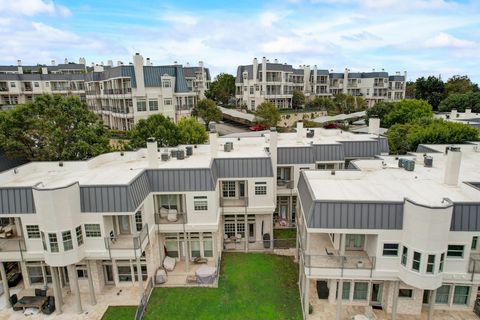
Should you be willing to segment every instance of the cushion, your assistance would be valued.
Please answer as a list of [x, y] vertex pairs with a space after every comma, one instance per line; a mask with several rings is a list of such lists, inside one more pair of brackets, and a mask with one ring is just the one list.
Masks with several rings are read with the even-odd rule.
[[164, 268], [168, 271], [173, 271], [175, 267], [176, 261], [175, 259], [168, 256], [166, 256], [163, 262], [163, 264]]
[[160, 210], [160, 217], [162, 218], [166, 218], [168, 214], [169, 210], [165, 208], [161, 207]]

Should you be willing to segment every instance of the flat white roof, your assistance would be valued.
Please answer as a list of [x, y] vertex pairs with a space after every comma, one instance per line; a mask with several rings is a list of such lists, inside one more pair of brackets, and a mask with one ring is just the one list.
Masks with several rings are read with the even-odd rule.
[[[448, 198], [454, 201], [480, 201], [480, 191], [462, 182], [480, 182], [480, 152], [476, 152], [473, 145], [460, 145], [462, 154], [459, 183], [455, 187], [444, 184], [444, 178], [446, 158], [445, 153], [429, 153], [433, 158], [433, 167], [424, 167], [423, 153], [414, 153], [409, 156], [399, 156], [415, 160], [415, 171], [407, 171], [402, 168], [398, 168], [398, 159], [394, 156], [383, 156], [379, 159], [371, 160], [360, 160], [352, 161], [361, 171], [349, 170], [335, 171], [334, 175], [329, 171], [305, 171], [306, 178], [312, 190], [315, 199], [319, 200], [374, 201], [402, 201], [407, 198], [424, 205], [441, 206], [443, 198]], [[446, 145], [430, 146], [432, 149], [445, 150]]]

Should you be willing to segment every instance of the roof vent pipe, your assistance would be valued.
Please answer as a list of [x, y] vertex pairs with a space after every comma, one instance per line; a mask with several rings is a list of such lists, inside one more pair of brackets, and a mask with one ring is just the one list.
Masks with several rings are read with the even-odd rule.
[[461, 162], [461, 153], [460, 148], [456, 147], [450, 147], [448, 151], [445, 170], [444, 183], [448, 185], [454, 186], [458, 184], [459, 175]]
[[380, 133], [380, 119], [378, 118], [371, 118], [367, 121], [369, 121], [368, 133], [370, 134], [379, 135]]
[[158, 145], [156, 139], [152, 137], [147, 139], [147, 154], [148, 164], [149, 168], [154, 168], [158, 167]]
[[303, 122], [298, 120], [296, 129], [297, 133], [297, 142], [301, 142], [303, 138]]
[[212, 159], [216, 158], [218, 153], [218, 135], [214, 126], [213, 125], [210, 129], [209, 136], [209, 140], [211, 152], [211, 155]]

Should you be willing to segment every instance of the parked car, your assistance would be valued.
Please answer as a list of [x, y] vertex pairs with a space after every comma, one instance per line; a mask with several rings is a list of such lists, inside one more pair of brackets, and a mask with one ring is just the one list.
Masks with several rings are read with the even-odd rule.
[[267, 129], [268, 128], [264, 125], [260, 124], [256, 124], [254, 125], [249, 127], [249, 130], [254, 131], [262, 131]]
[[327, 129], [337, 129], [338, 127], [339, 126], [335, 123], [328, 123], [322, 126], [324, 127], [322, 128]]

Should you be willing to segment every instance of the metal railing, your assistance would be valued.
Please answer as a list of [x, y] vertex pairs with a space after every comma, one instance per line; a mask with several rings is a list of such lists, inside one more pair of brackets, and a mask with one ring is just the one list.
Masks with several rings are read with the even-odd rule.
[[149, 277], [146, 283], [145, 289], [140, 300], [140, 302], [135, 315], [135, 320], [140, 320], [143, 318], [144, 314], [146, 311], [149, 299], [154, 287], [152, 277]]
[[[232, 237], [224, 240], [223, 245], [223, 251], [240, 251], [249, 250], [256, 251], [268, 249], [272, 250], [275, 249], [287, 249], [296, 248], [296, 238], [275, 239], [255, 240], [245, 240], [245, 238], [238, 238]], [[247, 245], [247, 248], [244, 246]]]
[[341, 270], [342, 276], [344, 271], [345, 270], [370, 270], [371, 274], [375, 266], [376, 258], [365, 255], [343, 255], [343, 256], [331, 254], [321, 255], [314, 255], [303, 253], [303, 258], [306, 268], [316, 268], [337, 269]]
[[27, 251], [26, 246], [25, 239], [23, 238], [16, 237], [14, 238], [4, 238], [0, 239], [0, 254], [3, 252], [14, 253], [18, 252], [22, 261], [24, 260], [23, 258], [23, 254]]
[[294, 185], [294, 181], [292, 180], [277, 179], [277, 187], [280, 189], [286, 188], [289, 189], [293, 189]]
[[154, 215], [155, 224], [182, 224], [187, 223], [187, 213], [185, 212], [179, 212], [175, 213], [176, 217], [174, 216], [169, 219], [168, 213], [166, 216], [162, 216], [160, 213], [156, 212]]
[[220, 206], [223, 207], [248, 207], [248, 197], [228, 198], [220, 197]]
[[471, 281], [475, 280], [474, 279], [475, 274], [480, 274], [480, 257], [476, 256], [472, 256], [474, 257], [470, 257], [468, 267], [468, 272], [471, 273]]
[[[149, 235], [148, 224], [145, 224], [140, 232], [136, 236], [132, 235], [110, 235], [109, 237], [105, 237], [104, 240], [106, 249], [108, 250], [110, 259], [112, 258], [112, 251], [119, 250], [133, 250], [135, 258], [141, 256], [142, 246], [147, 238], [149, 243], [150, 240]], [[140, 250], [140, 252], [137, 251]]]

